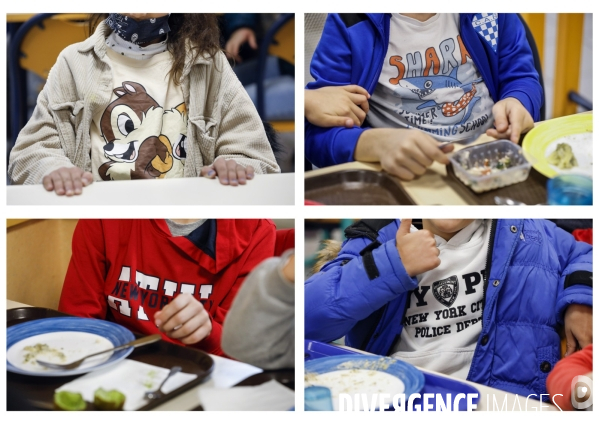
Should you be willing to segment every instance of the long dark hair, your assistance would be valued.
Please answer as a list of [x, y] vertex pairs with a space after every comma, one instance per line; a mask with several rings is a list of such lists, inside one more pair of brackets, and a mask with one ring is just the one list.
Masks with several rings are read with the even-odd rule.
[[[220, 32], [218, 24], [218, 19], [216, 14], [190, 14], [172, 13], [169, 18], [168, 22], [171, 29], [168, 35], [167, 48], [171, 53], [173, 57], [173, 64], [169, 73], [176, 85], [178, 84], [183, 71], [186, 60], [186, 40], [192, 42], [188, 45], [192, 48], [192, 56], [194, 61], [200, 55], [208, 54], [211, 58], [220, 51]], [[108, 14], [97, 13], [90, 15], [89, 22], [89, 31], [90, 35], [94, 32], [96, 28], [103, 20], [107, 18]]]

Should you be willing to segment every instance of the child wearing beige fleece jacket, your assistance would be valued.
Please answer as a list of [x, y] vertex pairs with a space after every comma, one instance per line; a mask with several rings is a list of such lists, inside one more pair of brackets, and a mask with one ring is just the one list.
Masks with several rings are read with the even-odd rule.
[[[218, 178], [221, 183], [231, 185], [244, 184], [256, 173], [280, 172], [258, 113], [218, 47], [218, 32], [214, 14], [109, 14], [100, 16], [102, 20], [88, 40], [67, 47], [60, 55], [50, 74], [30, 120], [20, 133], [10, 155], [9, 176], [14, 184], [43, 184], [46, 189], [61, 195], [80, 194], [83, 187], [94, 181], [148, 178], [197, 177]], [[144, 39], [138, 35], [148, 33]]]

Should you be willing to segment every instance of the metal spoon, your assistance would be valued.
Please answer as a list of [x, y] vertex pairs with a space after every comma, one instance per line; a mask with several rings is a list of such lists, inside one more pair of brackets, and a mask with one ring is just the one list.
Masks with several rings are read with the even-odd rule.
[[526, 203], [507, 197], [497, 196], [495, 196], [494, 199], [496, 205], [507, 205], [511, 206], [518, 205], [526, 205]]
[[62, 364], [52, 363], [37, 359], [36, 360], [37, 363], [48, 368], [63, 370], [70, 370], [78, 367], [85, 359], [102, 354], [122, 350], [131, 347], [137, 347], [153, 343], [161, 340], [160, 334], [154, 334], [133, 341], [113, 348], [98, 352], [88, 355], [78, 360], [68, 364]]
[[170, 369], [170, 370], [169, 374], [167, 376], [156, 390], [152, 391], [145, 392], [144, 397], [145, 399], [152, 400], [158, 399], [165, 395], [161, 390], [161, 389], [167, 380], [172, 376], [177, 373], [181, 371], [182, 368], [179, 366], [175, 366]]

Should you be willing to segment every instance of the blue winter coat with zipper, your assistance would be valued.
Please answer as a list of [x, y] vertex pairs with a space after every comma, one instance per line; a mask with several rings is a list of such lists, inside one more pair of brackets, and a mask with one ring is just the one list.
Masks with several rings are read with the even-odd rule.
[[[314, 53], [310, 68], [311, 74], [315, 80], [307, 85], [308, 89], [356, 84], [373, 93], [381, 73], [389, 42], [390, 14], [329, 14], [319, 43]], [[531, 114], [535, 121], [540, 120], [540, 110], [543, 100], [542, 89], [524, 29], [516, 14], [498, 14], [498, 43], [496, 52], [472, 25], [477, 14], [460, 14], [460, 35], [473, 61], [485, 82], [491, 96], [495, 102], [508, 97], [517, 98]], [[305, 121], [305, 153], [308, 160], [320, 168], [354, 160], [354, 152], [358, 139], [367, 126], [350, 128], [322, 128]]]
[[[560, 358], [560, 338], [557, 331], [562, 324], [565, 311], [570, 304], [592, 305], [592, 248], [590, 244], [575, 241], [574, 237], [547, 220], [493, 220], [491, 230], [484, 284], [483, 318], [482, 327], [468, 377], [472, 381], [522, 395], [547, 393], [545, 384], [548, 373]], [[360, 252], [372, 242], [366, 237], [350, 239], [344, 243], [336, 259], [328, 263], [305, 283], [305, 339], [329, 342], [344, 336], [347, 345], [381, 355], [387, 355], [402, 332], [402, 322], [408, 296], [418, 285], [417, 279], [407, 275], [396, 248], [396, 233], [400, 222], [396, 220], [379, 231], [377, 241], [382, 244], [371, 252], [379, 276], [370, 280]]]

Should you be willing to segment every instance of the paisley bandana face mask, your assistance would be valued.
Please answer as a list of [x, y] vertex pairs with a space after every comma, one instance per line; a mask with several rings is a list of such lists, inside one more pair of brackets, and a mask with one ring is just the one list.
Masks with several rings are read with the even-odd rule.
[[170, 14], [159, 18], [154, 18], [138, 21], [124, 15], [116, 13], [111, 13], [105, 20], [106, 24], [120, 37], [126, 41], [136, 44], [144, 44], [161, 37], [169, 32], [170, 28], [168, 24], [168, 19]]

